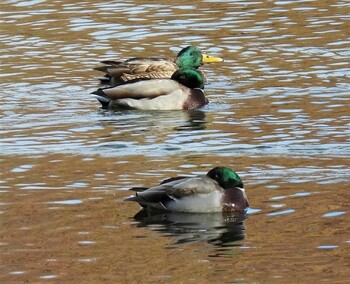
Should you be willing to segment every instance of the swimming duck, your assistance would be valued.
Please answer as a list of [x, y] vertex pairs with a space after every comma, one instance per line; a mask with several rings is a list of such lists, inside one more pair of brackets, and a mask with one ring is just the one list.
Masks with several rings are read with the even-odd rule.
[[204, 79], [202, 73], [195, 69], [186, 67], [176, 70], [170, 79], [143, 79], [133, 80], [117, 86], [108, 88], [101, 88], [92, 93], [102, 105], [103, 108], [117, 108], [128, 109], [151, 110], [169, 110], [196, 109], [201, 107], [208, 103], [208, 101], [204, 94]]
[[133, 201], [138, 202], [142, 207], [149, 209], [176, 212], [205, 213], [216, 212], [235, 212], [244, 211], [249, 205], [242, 181], [238, 174], [228, 167], [215, 167], [209, 171], [206, 175], [201, 175], [194, 177], [180, 177], [170, 178], [165, 180], [157, 186], [149, 188], [131, 188], [136, 191], [136, 195], [125, 199], [127, 201]]
[[172, 75], [178, 68], [189, 67], [196, 69], [205, 63], [218, 62], [223, 62], [222, 58], [210, 56], [201, 52], [196, 46], [188, 46], [180, 51], [176, 57], [175, 61], [164, 57], [141, 57], [133, 58], [123, 61], [116, 61], [108, 60], [100, 62], [104, 64], [93, 69], [106, 73], [104, 77], [100, 78], [101, 81], [110, 85], [115, 86], [131, 80], [143, 78], [170, 78]]

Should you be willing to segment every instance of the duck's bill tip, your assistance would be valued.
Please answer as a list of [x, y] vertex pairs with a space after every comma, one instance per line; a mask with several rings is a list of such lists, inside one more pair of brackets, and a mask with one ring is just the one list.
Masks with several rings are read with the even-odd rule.
[[202, 62], [204, 63], [208, 63], [223, 62], [224, 60], [222, 58], [218, 57], [210, 56], [207, 54], [203, 53], [202, 56]]

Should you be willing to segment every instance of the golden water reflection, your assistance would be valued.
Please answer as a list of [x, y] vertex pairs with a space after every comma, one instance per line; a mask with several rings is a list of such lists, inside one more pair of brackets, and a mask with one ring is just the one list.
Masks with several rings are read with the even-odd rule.
[[[350, 5], [348, 1], [219, 1], [203, 0], [195, 3], [167, 1], [160, 3], [131, 0], [120, 2], [93, 1], [34, 1], [10, 0], [0, 2], [0, 122], [0, 223], [0, 283], [78, 282], [101, 283], [168, 282], [172, 283], [193, 282], [203, 283], [250, 282], [273, 283], [318, 282], [347, 283], [349, 274], [349, 161], [350, 147], [349, 82], [350, 72], [349, 55]], [[191, 44], [196, 45], [204, 51], [224, 58], [226, 62], [201, 67], [209, 78], [204, 90], [210, 102], [204, 109], [191, 112], [167, 112], [105, 111], [89, 94], [99, 87], [97, 77], [101, 75], [92, 69], [100, 60], [155, 55], [174, 57], [180, 49]], [[221, 218], [209, 224], [195, 216], [193, 222], [205, 227], [190, 227], [190, 233], [186, 235], [186, 218], [162, 215], [166, 222], [156, 225], [157, 219], [133, 219], [139, 209], [137, 205], [123, 202], [131, 186], [151, 186], [170, 176], [200, 174], [217, 165], [229, 165], [242, 175], [251, 206], [247, 216], [237, 228], [237, 239], [224, 245], [229, 228]]]

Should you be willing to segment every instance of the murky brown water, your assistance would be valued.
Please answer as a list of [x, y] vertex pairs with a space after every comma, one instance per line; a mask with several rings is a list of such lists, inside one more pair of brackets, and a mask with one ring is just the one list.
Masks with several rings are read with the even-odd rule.
[[[8, 0], [0, 3], [0, 111], [1, 121], [0, 136], [1, 162], [0, 185], [0, 277], [1, 283], [76, 283], [134, 283], [138, 282], [209, 283], [347, 283], [350, 273], [349, 201], [350, 115], [350, 1], [214, 1], [164, 1], [160, 4], [150, 1], [87, 1], [24, 1]], [[98, 73], [91, 69], [101, 59], [153, 55], [174, 56], [183, 46], [193, 44], [212, 54], [226, 59], [224, 63], [204, 67], [209, 81], [205, 90], [210, 104], [201, 110], [190, 112], [103, 111], [89, 93], [97, 88]], [[133, 186], [149, 186], [169, 176], [202, 173], [217, 165], [230, 165], [243, 177], [251, 206], [246, 219], [238, 223], [225, 220], [220, 216], [183, 216], [169, 214], [150, 218], [132, 218], [139, 210], [138, 205], [122, 202], [130, 193], [125, 190]]]

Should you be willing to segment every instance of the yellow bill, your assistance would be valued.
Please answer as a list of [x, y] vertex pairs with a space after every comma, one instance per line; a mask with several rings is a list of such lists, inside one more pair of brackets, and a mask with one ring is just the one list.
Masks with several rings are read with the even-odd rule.
[[223, 59], [219, 57], [209, 56], [208, 54], [202, 53], [202, 62], [205, 63], [210, 63], [221, 62], [225, 61]]

